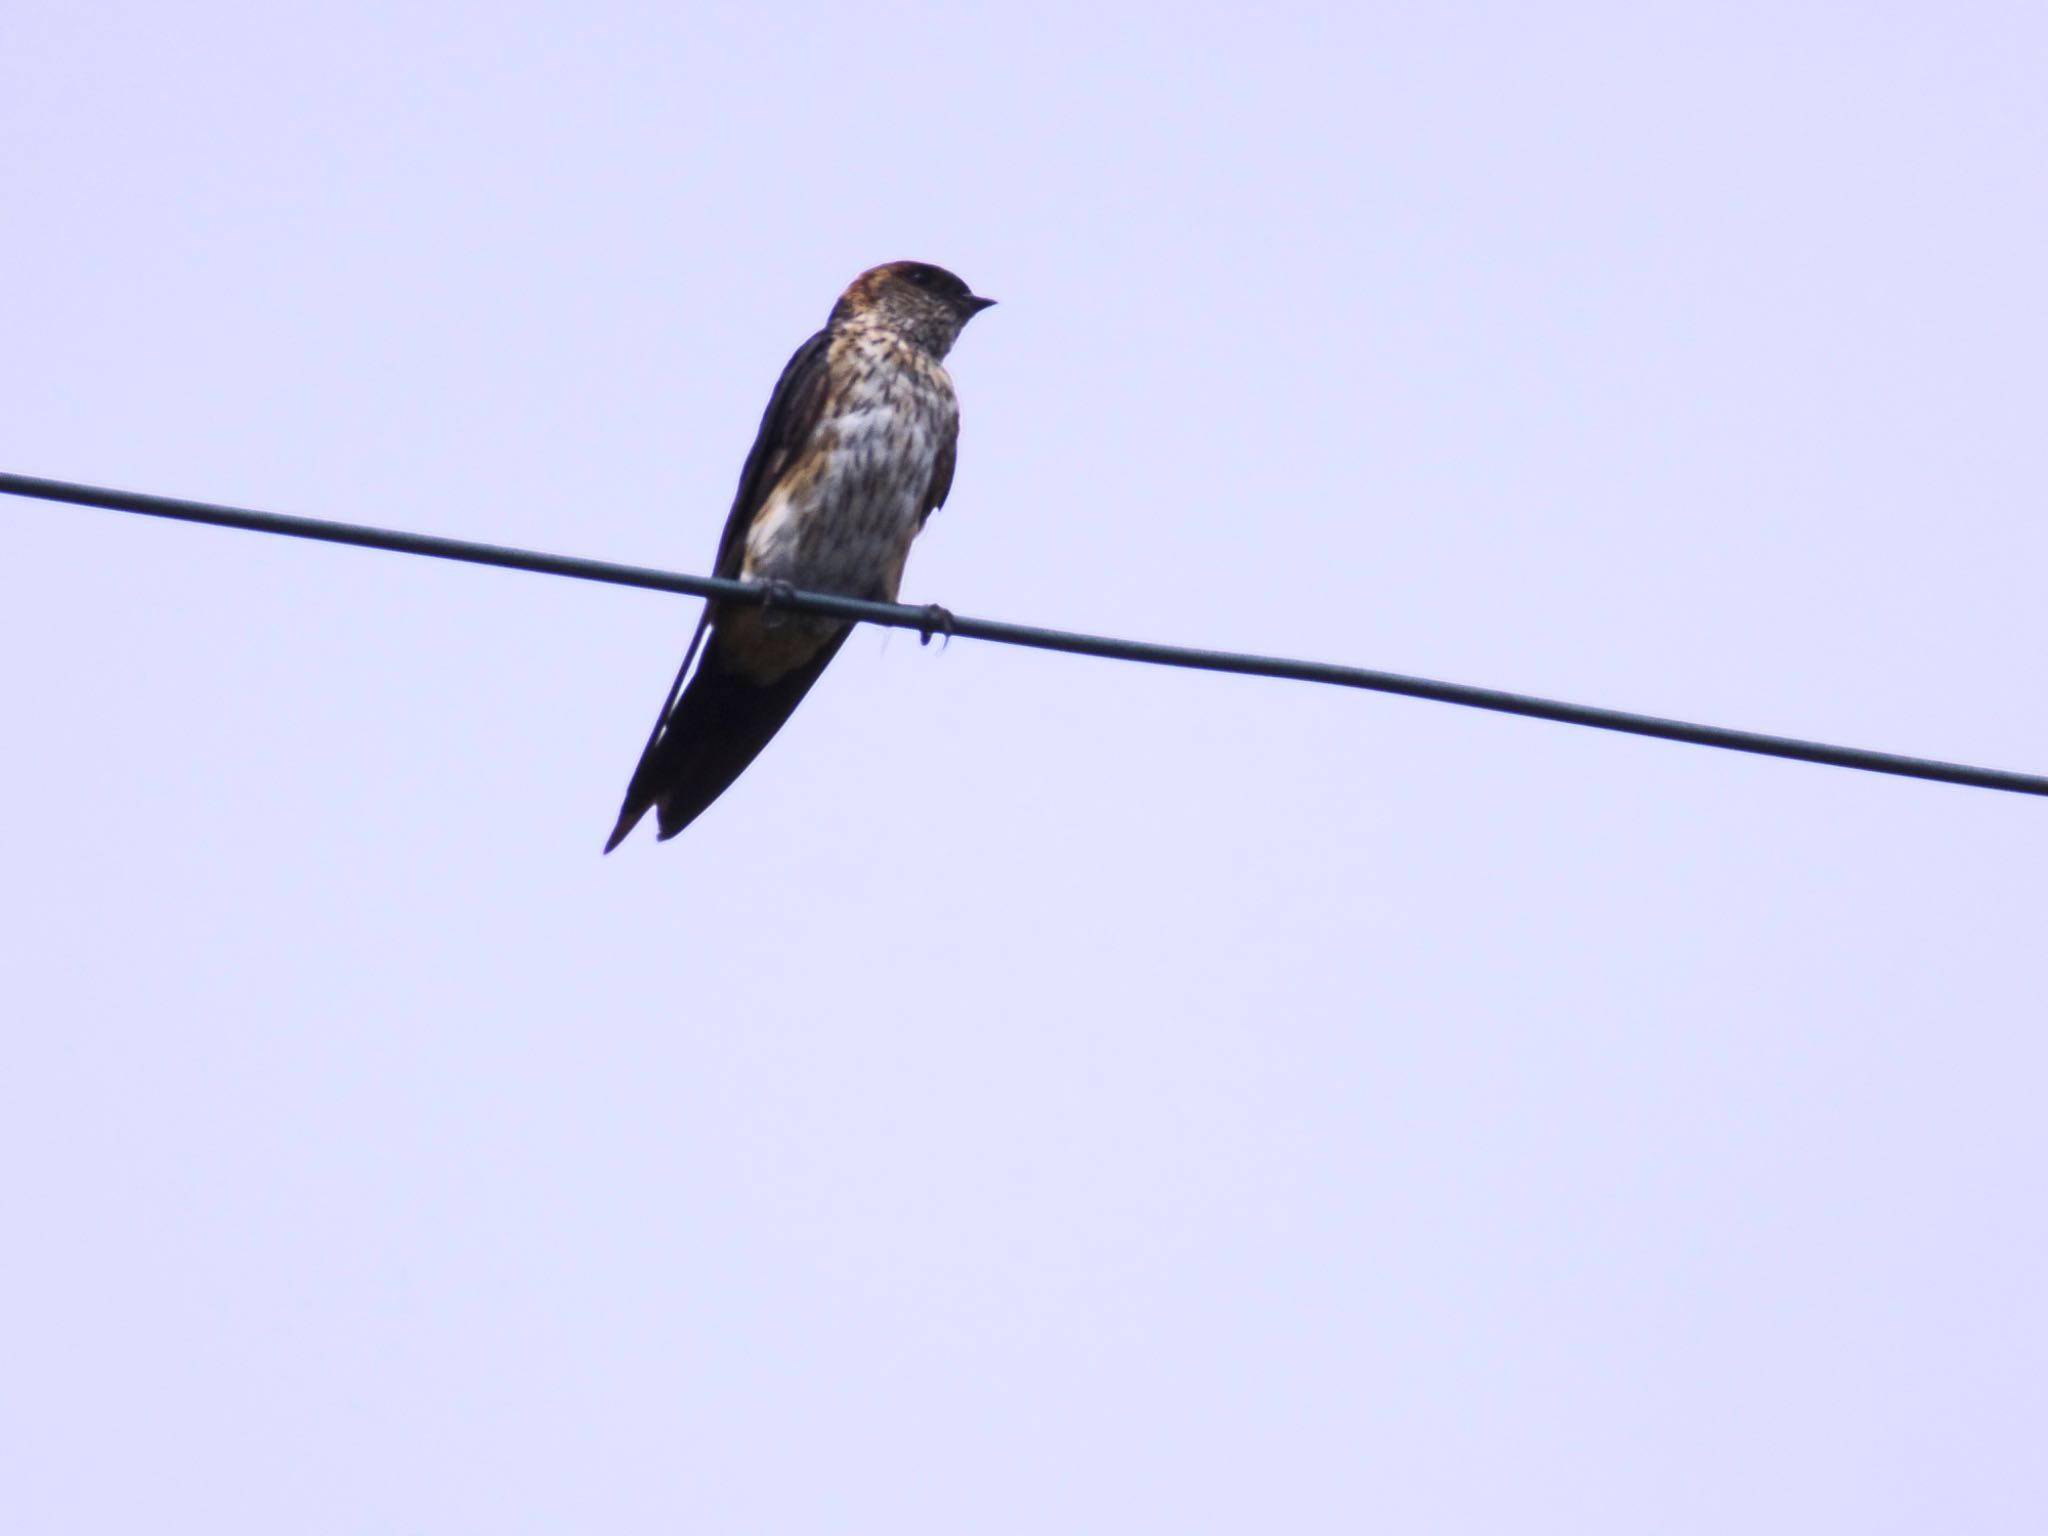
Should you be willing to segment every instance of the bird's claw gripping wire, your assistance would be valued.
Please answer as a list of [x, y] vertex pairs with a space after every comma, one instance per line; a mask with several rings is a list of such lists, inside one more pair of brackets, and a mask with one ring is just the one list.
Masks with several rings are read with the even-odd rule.
[[954, 615], [939, 603], [926, 604], [920, 611], [922, 621], [918, 627], [921, 646], [928, 646], [936, 634], [942, 638], [942, 650], [956, 631]]
[[760, 583], [762, 591], [761, 604], [763, 629], [777, 629], [786, 622], [797, 590], [791, 582], [779, 579], [769, 579]]

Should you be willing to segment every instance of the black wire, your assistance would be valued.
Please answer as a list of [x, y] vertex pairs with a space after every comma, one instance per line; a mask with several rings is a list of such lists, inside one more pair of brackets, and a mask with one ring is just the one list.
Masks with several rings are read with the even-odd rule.
[[1687, 722], [1343, 665], [1132, 641], [947, 614], [943, 610], [874, 602], [823, 593], [791, 590], [421, 534], [228, 507], [0, 472], [0, 493], [639, 588], [776, 606], [878, 625], [1124, 661], [1349, 687], [1714, 748], [1816, 763], [1855, 770], [2048, 797], [2048, 776], [1984, 768]]

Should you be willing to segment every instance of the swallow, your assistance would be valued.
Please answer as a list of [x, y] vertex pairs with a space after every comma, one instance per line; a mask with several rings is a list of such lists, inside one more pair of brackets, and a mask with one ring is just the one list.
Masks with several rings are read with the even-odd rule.
[[[905, 260], [871, 268], [847, 286], [823, 327], [791, 355], [764, 412], [717, 549], [715, 575], [894, 603], [911, 542], [947, 497], [954, 475], [959, 416], [957, 398], [943, 361], [969, 319], [992, 304], [943, 268]], [[707, 605], [632, 779], [604, 852], [613, 851], [650, 809], [656, 810], [659, 840], [676, 836], [720, 796], [775, 735], [839, 649], [851, 627], [847, 621], [714, 600]]]

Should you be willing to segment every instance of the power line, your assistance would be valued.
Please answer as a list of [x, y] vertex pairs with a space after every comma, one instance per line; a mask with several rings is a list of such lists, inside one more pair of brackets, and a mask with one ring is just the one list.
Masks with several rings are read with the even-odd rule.
[[361, 525], [263, 512], [0, 472], [0, 493], [17, 496], [700, 597], [756, 603], [890, 627], [1089, 656], [1206, 671], [1286, 679], [1393, 694], [1586, 727], [1883, 774], [2048, 797], [2048, 776], [1971, 766], [1675, 720], [1344, 665], [1134, 641], [947, 614], [941, 609], [874, 602], [820, 592], [800, 591]]

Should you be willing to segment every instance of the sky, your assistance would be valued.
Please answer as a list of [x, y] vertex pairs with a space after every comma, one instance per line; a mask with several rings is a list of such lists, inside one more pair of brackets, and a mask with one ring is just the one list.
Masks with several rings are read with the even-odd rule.
[[[755, 767], [679, 840], [598, 852], [697, 611], [672, 597], [8, 499], [0, 509], [6, 751], [0, 755], [0, 1528], [64, 1533], [685, 1532], [2037, 1532], [2048, 1527], [2047, 820], [2038, 800], [1758, 759], [1344, 691], [862, 631]], [[703, 572], [776, 372], [858, 270], [897, 257], [941, 262], [996, 299], [950, 359], [964, 412], [957, 481], [911, 557], [903, 597], [979, 616], [1323, 659], [1927, 756], [2047, 772], [2048, 18], [2037, 5], [820, 6], [12, 4], [0, 26], [0, 195], [7, 210], [0, 469]]]

